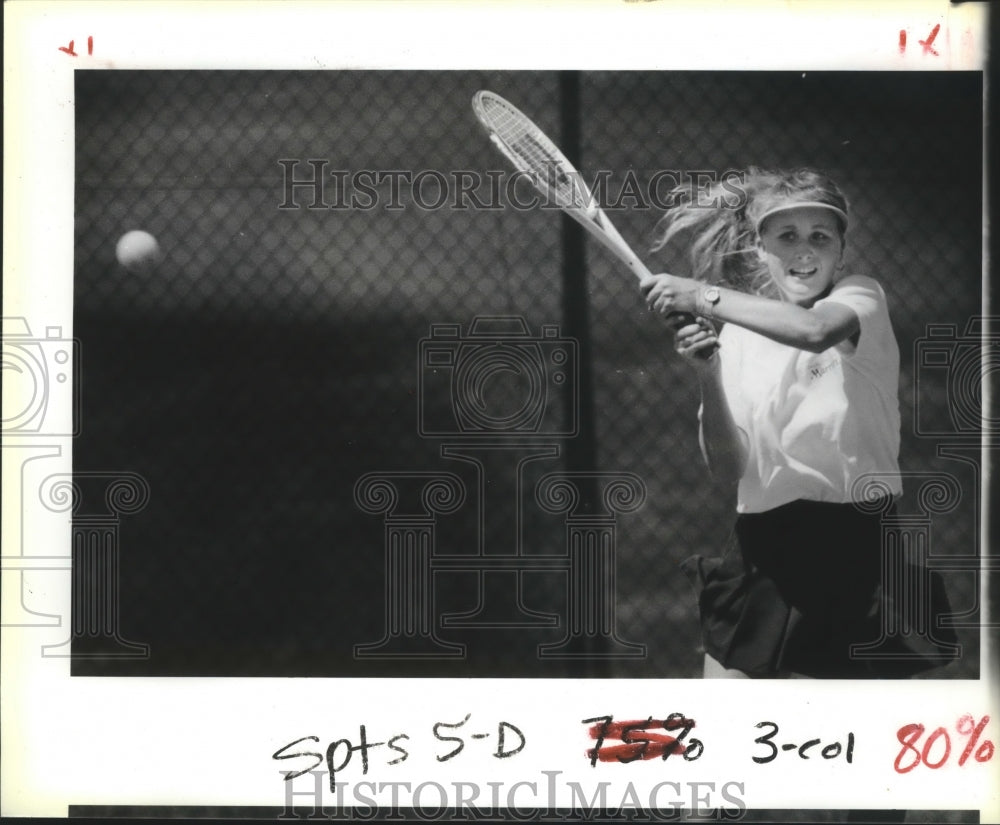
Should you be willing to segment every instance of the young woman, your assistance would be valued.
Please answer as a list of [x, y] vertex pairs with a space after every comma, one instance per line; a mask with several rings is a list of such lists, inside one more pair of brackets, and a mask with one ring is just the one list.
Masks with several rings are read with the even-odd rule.
[[[737, 483], [737, 520], [729, 546], [722, 559], [693, 558], [684, 564], [698, 585], [707, 676], [863, 678], [873, 676], [904, 676], [942, 663], [920, 658], [901, 641], [881, 652], [896, 654], [878, 661], [851, 655], [851, 646], [875, 642], [882, 636], [883, 612], [898, 607], [882, 593], [882, 512], [878, 507], [856, 508], [864, 478], [877, 478], [885, 496], [894, 498], [902, 492], [898, 462], [900, 419], [897, 396], [899, 353], [882, 288], [872, 278], [843, 270], [849, 205], [834, 181], [815, 171], [769, 172], [751, 169], [745, 177], [746, 203], [739, 208], [708, 209], [691, 199], [666, 213], [659, 245], [689, 237], [695, 279], [663, 274], [647, 277], [640, 286], [650, 309], [673, 319], [688, 315], [675, 331], [675, 349], [695, 367], [701, 389], [700, 436], [702, 451], [713, 477]], [[940, 583], [935, 581], [933, 613], [948, 609]]]

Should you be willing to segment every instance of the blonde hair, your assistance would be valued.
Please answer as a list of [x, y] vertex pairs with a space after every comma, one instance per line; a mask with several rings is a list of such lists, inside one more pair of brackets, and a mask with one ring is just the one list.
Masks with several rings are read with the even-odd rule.
[[799, 206], [819, 206], [828, 208], [837, 215], [842, 241], [847, 227], [848, 204], [837, 184], [823, 173], [807, 168], [792, 170], [767, 170], [751, 167], [743, 174], [739, 203], [732, 202], [736, 190], [728, 176], [726, 182], [715, 182], [705, 190], [699, 189], [692, 183], [675, 188], [671, 194], [674, 204], [658, 222], [654, 251], [662, 249], [672, 242], [685, 238], [689, 239], [688, 252], [692, 277], [753, 294], [770, 294], [774, 288], [767, 268], [757, 253], [760, 227], [768, 217], [778, 211]]

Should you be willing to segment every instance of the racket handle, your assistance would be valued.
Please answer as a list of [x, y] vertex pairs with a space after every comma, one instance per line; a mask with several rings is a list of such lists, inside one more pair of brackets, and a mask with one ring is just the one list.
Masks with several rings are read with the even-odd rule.
[[681, 312], [674, 312], [668, 314], [665, 318], [666, 323], [675, 331], [681, 327], [696, 322], [695, 317], [689, 313]]
[[[689, 313], [681, 312], [673, 312], [664, 317], [665, 323], [675, 332], [682, 327], [696, 322], [697, 318]], [[702, 360], [708, 360], [718, 349], [718, 343], [711, 349], [701, 350], [696, 357]]]

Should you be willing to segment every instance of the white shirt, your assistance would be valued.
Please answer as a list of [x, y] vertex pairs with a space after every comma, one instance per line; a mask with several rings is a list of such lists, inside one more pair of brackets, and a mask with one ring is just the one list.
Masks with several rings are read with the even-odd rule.
[[854, 274], [837, 282], [830, 295], [814, 304], [838, 303], [853, 309], [861, 324], [857, 346], [848, 340], [817, 354], [794, 348], [729, 323], [720, 334], [721, 379], [736, 423], [749, 438], [749, 462], [738, 489], [738, 512], [762, 512], [797, 499], [842, 503], [851, 502], [853, 482], [866, 473], [878, 473], [894, 496], [902, 493], [898, 462], [900, 423], [898, 401], [899, 351], [891, 326], [884, 292], [874, 279]]

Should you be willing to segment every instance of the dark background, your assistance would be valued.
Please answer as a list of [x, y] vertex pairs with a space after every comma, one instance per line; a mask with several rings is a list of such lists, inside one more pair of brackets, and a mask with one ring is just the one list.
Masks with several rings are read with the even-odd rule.
[[[973, 465], [937, 454], [941, 445], [976, 442], [979, 434], [948, 412], [978, 417], [980, 386], [951, 380], [956, 370], [918, 368], [914, 356], [929, 324], [954, 324], [954, 336], [936, 344], [960, 363], [979, 362], [979, 338], [962, 333], [982, 308], [982, 75], [978, 73], [632, 73], [95, 71], [77, 73], [75, 327], [82, 358], [81, 433], [74, 443], [74, 470], [138, 472], [150, 483], [150, 504], [120, 525], [120, 632], [151, 647], [148, 659], [77, 659], [78, 675], [445, 676], [552, 676], [693, 677], [701, 668], [694, 594], [676, 564], [693, 553], [717, 553], [732, 523], [733, 497], [708, 479], [696, 447], [696, 384], [619, 263], [589, 240], [581, 268], [558, 214], [548, 210], [421, 208], [404, 188], [401, 209], [388, 209], [388, 183], [373, 209], [310, 209], [311, 194], [297, 190], [298, 209], [286, 208], [281, 159], [299, 159], [297, 178], [312, 175], [307, 159], [325, 159], [332, 170], [508, 170], [479, 129], [468, 104], [475, 90], [488, 87], [511, 99], [558, 142], [574, 110], [580, 112], [580, 164], [586, 178], [608, 169], [614, 194], [629, 170], [643, 183], [660, 169], [723, 171], [752, 165], [820, 167], [839, 180], [852, 206], [848, 268], [877, 277], [886, 289], [902, 356], [903, 471], [953, 474], [964, 492], [956, 507], [931, 519], [931, 553], [945, 557], [976, 553], [977, 491]], [[533, 570], [521, 576], [525, 608], [560, 617], [558, 626], [481, 629], [435, 628], [440, 639], [467, 645], [463, 659], [381, 662], [354, 658], [354, 645], [378, 641], [386, 631], [383, 520], [355, 506], [353, 484], [366, 473], [451, 471], [474, 489], [468, 465], [441, 456], [443, 440], [418, 433], [419, 343], [436, 323], [468, 325], [484, 315], [519, 316], [534, 336], [552, 323], [581, 343], [583, 435], [540, 440], [559, 445], [560, 457], [528, 465], [521, 505], [525, 555], [565, 553], [564, 519], [538, 511], [531, 492], [540, 474], [566, 468], [635, 473], [647, 487], [646, 504], [617, 519], [617, 634], [625, 641], [647, 645], [645, 658], [541, 661], [536, 646], [563, 638], [567, 608], [565, 572]], [[490, 470], [486, 546], [505, 541], [517, 516], [515, 490], [500, 465]], [[135, 227], [154, 233], [166, 256], [151, 274], [129, 274], [114, 259], [117, 237]], [[611, 218], [654, 270], [678, 261], [647, 254], [659, 213], [627, 199]], [[478, 583], [469, 572], [437, 571], [435, 616], [474, 609]], [[437, 550], [450, 555], [474, 551], [477, 510], [468, 505], [438, 520]], [[978, 633], [961, 629], [962, 659], [928, 676], [968, 678], [978, 675]], [[969, 572], [947, 572], [946, 581], [956, 611], [975, 609], [977, 582]], [[901, 509], [919, 513], [918, 480], [908, 484]], [[446, 413], [451, 399], [438, 391], [425, 399], [435, 416]], [[557, 422], [567, 401], [552, 391], [547, 402]]]

